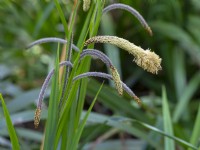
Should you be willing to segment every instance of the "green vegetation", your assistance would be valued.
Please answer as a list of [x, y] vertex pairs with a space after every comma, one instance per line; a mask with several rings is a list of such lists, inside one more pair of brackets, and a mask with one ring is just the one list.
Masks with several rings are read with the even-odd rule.
[[[43, 149], [48, 150], [52, 149], [71, 150], [81, 149], [85, 150], [132, 149], [162, 149], [171, 150], [175, 149], [200, 150], [200, 115], [199, 94], [200, 74], [199, 70], [200, 62], [200, 22], [199, 18], [200, 2], [196, 0], [186, 1], [170, 1], [149, 0], [143, 1], [121, 0], [117, 1], [125, 5], [121, 9], [111, 8], [103, 9], [116, 1], [92, 0], [90, 3], [86, 0], [62, 1], [57, 0], [51, 1], [6, 1], [0, 1], [0, 107], [0, 149], [4, 150], [11, 149]], [[31, 42], [48, 37], [55, 37], [57, 38], [45, 39], [36, 45]], [[135, 11], [131, 13], [125, 10], [135, 8], [140, 14]], [[136, 50], [129, 49], [130, 43]], [[89, 45], [84, 44], [90, 38]], [[99, 35], [105, 36], [99, 40]], [[157, 61], [152, 60], [155, 55]], [[83, 2], [88, 5], [83, 6]], [[98, 42], [103, 44], [93, 44]], [[145, 20], [141, 19], [142, 15]], [[91, 38], [96, 36], [97, 39]]]

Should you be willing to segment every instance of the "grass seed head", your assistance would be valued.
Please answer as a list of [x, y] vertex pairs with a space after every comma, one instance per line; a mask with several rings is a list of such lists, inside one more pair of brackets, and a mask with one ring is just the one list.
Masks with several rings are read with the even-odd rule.
[[149, 50], [145, 50], [147, 51], [142, 51], [139, 53], [137, 53], [137, 55], [134, 60], [136, 64], [149, 72], [154, 73], [152, 74], [157, 74], [159, 70], [161, 70], [162, 69], [161, 64], [162, 59], [156, 54], [153, 52]]
[[41, 110], [40, 108], [37, 108], [35, 112], [34, 120], [34, 124], [35, 128], [37, 128], [39, 124], [40, 120]]
[[116, 88], [119, 94], [122, 95], [123, 93], [123, 89], [121, 81], [120, 76], [117, 70], [114, 66], [111, 66], [110, 68], [113, 79], [115, 83]]

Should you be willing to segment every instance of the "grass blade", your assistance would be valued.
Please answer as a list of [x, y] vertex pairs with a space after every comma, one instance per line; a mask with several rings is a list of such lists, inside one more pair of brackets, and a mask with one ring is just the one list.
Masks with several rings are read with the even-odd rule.
[[85, 95], [87, 88], [83, 88], [83, 87], [87, 87], [87, 84], [88, 80], [87, 79], [83, 79], [81, 82], [80, 87], [80, 91], [79, 98], [77, 106], [76, 119], [76, 125], [75, 123], [76, 127], [74, 128], [78, 128], [79, 123], [82, 111], [84, 106], [85, 96]]
[[54, 2], [58, 11], [60, 18], [64, 27], [65, 33], [67, 38], [69, 35], [68, 24], [67, 23], [63, 12], [58, 0], [54, 0]]
[[10, 138], [12, 145], [12, 149], [15, 150], [20, 150], [20, 148], [17, 136], [13, 125], [10, 117], [9, 112], [6, 106], [3, 98], [1, 92], [0, 94], [0, 99], [2, 103], [2, 106], [4, 114], [6, 121], [7, 126]]
[[[105, 115], [101, 115], [96, 113], [91, 112], [88, 118], [88, 122], [94, 124], [94, 123], [103, 124], [116, 128], [117, 128], [123, 131], [135, 136], [144, 140], [148, 141], [149, 144], [157, 148], [157, 149], [162, 148], [157, 145], [159, 144], [153, 141], [153, 140], [148, 138], [147, 133], [146, 134], [145, 130], [141, 130], [135, 127], [130, 125], [129, 119], [128, 122], [126, 117], [126, 119], [123, 117], [109, 117]], [[85, 112], [82, 113], [82, 119], [84, 115], [85, 117]]]
[[84, 127], [86, 123], [88, 117], [96, 101], [97, 97], [101, 90], [103, 86], [103, 84], [102, 84], [97, 93], [95, 97], [92, 102], [92, 103], [89, 108], [82, 121], [78, 129], [76, 136], [75, 136], [73, 141], [75, 142], [72, 144], [72, 148], [73, 147], [72, 149], [77, 149], [78, 148], [73, 146], [77, 146], [82, 133]]
[[184, 53], [181, 49], [177, 48], [173, 50], [174, 69], [173, 67], [174, 80], [176, 91], [177, 95], [176, 93], [178, 99], [182, 96], [182, 92], [186, 86], [186, 78], [185, 61], [185, 57]]
[[[93, 123], [105, 124], [106, 125], [120, 129], [139, 138], [146, 140], [151, 145], [159, 149], [161, 149], [161, 147], [157, 142], [152, 139], [148, 138], [147, 133], [146, 134], [145, 130], [146, 129], [142, 130], [130, 125], [130, 121], [131, 122], [135, 124], [138, 124], [145, 128], [153, 131], [159, 134], [169, 138], [181, 144], [191, 148], [195, 150], [198, 148], [189, 143], [181, 139], [164, 132], [161, 130], [151, 125], [150, 125], [138, 120], [119, 116], [115, 117], [109, 117], [105, 115], [101, 115], [96, 113], [91, 112], [88, 118], [88, 122]], [[82, 119], [85, 114], [87, 112], [83, 112], [82, 115]]]
[[58, 45], [57, 56], [56, 62], [55, 65], [55, 70], [54, 75], [52, 81], [52, 85], [50, 98], [48, 110], [48, 116], [46, 126], [45, 138], [44, 147], [45, 150], [51, 150], [53, 147], [52, 143], [53, 144], [55, 140], [56, 129], [58, 120], [58, 111], [59, 93], [59, 47]]
[[[163, 87], [162, 90], [162, 101], [163, 111], [164, 127], [164, 131], [170, 135], [173, 136], [173, 130], [172, 123], [170, 115], [170, 112], [167, 100], [166, 91], [165, 87]], [[173, 140], [168, 138], [169, 137], [165, 137], [164, 139], [165, 143], [165, 150], [175, 150], [175, 145]]]
[[46, 22], [48, 18], [54, 7], [54, 3], [52, 2], [51, 2], [45, 7], [44, 12], [39, 18], [38, 16], [37, 24], [35, 26], [33, 34], [34, 37], [37, 37], [42, 27], [42, 26], [45, 22], [45, 20]]
[[[200, 106], [199, 104], [198, 112], [196, 118], [196, 119], [193, 130], [192, 135], [190, 141], [191, 144], [196, 145], [197, 145], [200, 135]], [[192, 150], [190, 149], [192, 148], [188, 149], [188, 150]], [[200, 150], [200, 147], [199, 148]]]
[[189, 103], [189, 101], [195, 92], [197, 90], [200, 83], [200, 73], [197, 73], [191, 80], [185, 89], [182, 93], [182, 95], [175, 109], [174, 115], [173, 116], [173, 120], [174, 122], [178, 122], [178, 120], [179, 120], [181, 116], [184, 112], [186, 108], [188, 103]]

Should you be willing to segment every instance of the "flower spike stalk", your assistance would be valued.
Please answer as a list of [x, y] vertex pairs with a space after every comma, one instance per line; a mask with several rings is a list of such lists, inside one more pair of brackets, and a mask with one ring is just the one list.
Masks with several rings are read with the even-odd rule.
[[89, 39], [85, 42], [85, 46], [90, 44], [93, 43], [109, 43], [117, 46], [125, 50], [134, 56], [135, 58], [134, 60], [137, 65], [141, 67], [145, 70], [154, 74], [157, 74], [159, 70], [161, 70], [162, 69], [161, 64], [161, 60], [162, 60], [158, 55], [153, 52], [149, 50], [144, 50], [140, 47], [135, 45], [127, 40], [114, 36], [96, 36]]
[[[75, 81], [82, 78], [94, 76], [92, 77], [98, 77], [105, 78], [111, 80], [113, 80], [113, 77], [110, 75], [105, 73], [99, 72], [87, 72], [82, 74], [81, 74], [73, 78], [73, 81]], [[124, 90], [140, 105], [141, 105], [141, 101], [131, 90], [126, 84], [121, 81], [120, 81]]]
[[[37, 108], [35, 112], [34, 123], [35, 128], [37, 128], [39, 124], [40, 120], [40, 116], [42, 107], [42, 102], [44, 98], [44, 95], [49, 84], [49, 82], [54, 73], [54, 69], [52, 69], [47, 76], [44, 82], [40, 91], [37, 104]], [[71, 62], [67, 61], [64, 61], [59, 64], [60, 67], [65, 66], [73, 67], [71, 66], [73, 66]]]
[[119, 3], [114, 3], [116, 4], [112, 4], [103, 9], [103, 13], [106, 13], [112, 10], [117, 9], [121, 9], [126, 10], [128, 11], [138, 19], [142, 25], [150, 35], [151, 37], [153, 34], [151, 29], [145, 20], [140, 14], [138, 11], [128, 5], [123, 4]]
[[123, 95], [123, 90], [121, 81], [120, 76], [117, 70], [114, 66], [111, 61], [105, 54], [98, 50], [92, 49], [86, 49], [85, 51], [84, 49], [80, 56], [80, 60], [81, 59], [85, 56], [87, 55], [94, 56], [102, 60], [107, 66], [110, 70], [115, 84], [115, 86], [117, 90], [120, 95]]
[[[35, 41], [30, 44], [25, 48], [28, 49], [36, 45], [43, 44], [41, 43], [55, 42], [65, 44], [67, 44], [67, 40], [66, 40], [59, 38], [54, 37], [51, 37], [47, 38], [43, 38]], [[79, 52], [80, 51], [78, 47], [73, 44], [72, 43], [72, 47], [75, 51]]]

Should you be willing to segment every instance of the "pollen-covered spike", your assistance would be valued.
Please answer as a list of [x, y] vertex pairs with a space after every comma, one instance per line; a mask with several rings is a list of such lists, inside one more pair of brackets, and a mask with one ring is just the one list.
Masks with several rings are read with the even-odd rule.
[[159, 70], [161, 70], [162, 69], [161, 64], [160, 66], [162, 60], [158, 55], [153, 52], [149, 51], [151, 50], [147, 50], [145, 51], [141, 52], [143, 53], [138, 53], [137, 57], [134, 60], [137, 65], [141, 67], [145, 70], [154, 74], [157, 74]]
[[122, 95], [123, 93], [123, 89], [121, 81], [119, 74], [117, 70], [114, 66], [110, 66], [111, 73], [114, 81], [115, 83], [116, 88], [119, 94]]
[[39, 124], [40, 120], [41, 110], [40, 108], [37, 108], [35, 112], [34, 120], [34, 124], [35, 128], [37, 128]]
[[83, 9], [84, 11], [88, 11], [88, 10], [90, 7], [91, 0], [83, 0]]
[[141, 105], [142, 101], [135, 95], [134, 94], [133, 99], [139, 104], [137, 105]]
[[135, 57], [134, 61], [135, 61], [137, 65], [141, 67], [145, 70], [154, 74], [157, 74], [159, 70], [161, 70], [162, 69], [161, 64], [162, 59], [156, 54], [155, 53], [150, 51], [151, 50], [145, 50], [140, 47], [135, 45], [127, 40], [114, 36], [96, 36], [89, 39], [85, 42], [85, 46], [86, 45], [93, 43], [109, 43], [117, 46], [125, 50], [131, 54]]

